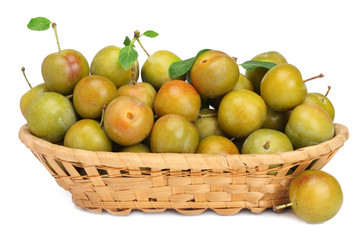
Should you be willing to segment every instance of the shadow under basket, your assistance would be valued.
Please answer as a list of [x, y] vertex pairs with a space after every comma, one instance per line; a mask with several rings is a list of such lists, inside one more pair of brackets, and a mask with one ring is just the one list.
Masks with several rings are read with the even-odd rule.
[[50, 173], [61, 187], [70, 192], [75, 205], [92, 212], [100, 213], [104, 210], [114, 215], [128, 215], [134, 208], [147, 212], [161, 212], [171, 208], [182, 214], [195, 215], [210, 209], [221, 215], [233, 215], [244, 209], [248, 209], [257, 214], [267, 209], [289, 202], [288, 195], [289, 185], [294, 176], [307, 169], [320, 169], [329, 162], [336, 152], [342, 147], [349, 136], [347, 127], [340, 124], [335, 124], [335, 136], [330, 140], [317, 145], [295, 150], [295, 151], [272, 154], [240, 154], [230, 155], [196, 154], [158, 153], [96, 152], [69, 148], [59, 145], [50, 143], [31, 134], [27, 125], [22, 126], [19, 132], [19, 137], [26, 147], [30, 149], [38, 159]]

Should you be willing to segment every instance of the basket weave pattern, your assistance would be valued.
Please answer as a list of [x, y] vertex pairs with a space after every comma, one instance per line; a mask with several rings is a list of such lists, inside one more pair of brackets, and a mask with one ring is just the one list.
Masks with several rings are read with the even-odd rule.
[[[335, 124], [335, 134], [334, 138], [318, 145], [292, 151], [274, 154], [241, 154], [229, 155], [157, 153], [128, 153], [96, 152], [67, 148], [60, 145], [52, 144], [32, 135], [25, 124], [19, 131], [19, 138], [34, 154], [54, 178], [59, 185], [66, 190], [71, 192], [73, 201], [77, 206], [92, 212], [100, 213], [104, 210], [114, 215], [127, 215], [134, 209], [139, 209], [145, 212], [161, 212], [167, 209], [174, 209], [182, 214], [191, 215], [199, 214], [207, 209], [211, 209], [222, 215], [233, 215], [244, 209], [249, 209], [255, 213], [259, 213], [267, 209], [288, 202], [288, 190], [290, 182], [295, 175], [307, 169], [321, 169], [343, 145], [350, 135], [345, 125]], [[269, 167], [276, 164], [282, 164], [274, 169]]]

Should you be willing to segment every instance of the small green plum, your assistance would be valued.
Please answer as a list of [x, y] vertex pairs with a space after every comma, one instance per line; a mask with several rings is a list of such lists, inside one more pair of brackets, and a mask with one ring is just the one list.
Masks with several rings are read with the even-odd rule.
[[73, 97], [73, 102], [76, 112], [83, 118], [96, 119], [102, 117], [102, 112], [103, 106], [107, 105], [114, 99], [118, 96], [117, 88], [113, 82], [108, 79], [104, 77], [95, 75], [85, 77], [79, 81], [74, 90]]
[[254, 92], [247, 90], [233, 90], [225, 95], [221, 101], [218, 112], [218, 119], [221, 129], [229, 136], [237, 138], [244, 137], [248, 135], [252, 132], [261, 127], [265, 119], [266, 115], [266, 106], [263, 100], [259, 95]]
[[98, 121], [91, 119], [81, 119], [72, 125], [68, 130], [65, 136], [64, 141], [64, 146], [77, 149], [81, 149], [93, 151], [112, 151], [112, 142], [100, 125]]
[[175, 114], [166, 114], [158, 119], [154, 124], [150, 137], [150, 148], [152, 152], [159, 153], [193, 153], [196, 151], [199, 141], [199, 135], [197, 130], [194, 124], [181, 115]]
[[214, 50], [209, 50], [199, 55], [194, 62], [190, 70], [190, 76], [192, 84], [201, 95], [211, 98], [215, 98], [225, 94], [233, 89], [238, 81], [239, 75], [240, 74], [238, 66], [234, 59], [225, 53], [220, 51]]
[[309, 223], [321, 223], [329, 220], [335, 216], [341, 208], [343, 201], [343, 195], [341, 187], [336, 178], [329, 174], [321, 170], [310, 169], [312, 170], [307, 170], [299, 174], [291, 181], [289, 189], [289, 198], [293, 210], [298, 217]]
[[54, 143], [61, 141], [64, 137], [67, 131], [77, 120], [77, 116], [72, 104], [69, 99], [62, 95], [58, 93], [54, 92], [46, 92], [39, 95], [33, 99], [28, 108], [26, 114], [27, 124], [32, 134], [48, 141]]
[[225, 137], [221, 136], [209, 136], [204, 138], [200, 141], [196, 151], [196, 153], [209, 154], [239, 154], [238, 148], [236, 146], [231, 140]]
[[[103, 48], [96, 54], [91, 63], [90, 69], [91, 75], [97, 75], [105, 77], [112, 81], [118, 89], [121, 86], [132, 82], [132, 67], [126, 70], [120, 65], [119, 61], [119, 57], [121, 48], [116, 46], [111, 45]], [[134, 76], [136, 82], [139, 76], [139, 65], [137, 60], [133, 66], [135, 69]]]
[[48, 55], [43, 61], [41, 69], [42, 74], [44, 81], [46, 85], [50, 91], [57, 92], [64, 95], [68, 95], [72, 94], [75, 87], [78, 82], [84, 77], [89, 75], [89, 65], [85, 57], [79, 52], [75, 50], [70, 49], [66, 49], [59, 52]]
[[[260, 67], [250, 70], [246, 71], [245, 75], [249, 80], [252, 84], [255, 92], [259, 94], [260, 94], [260, 84], [264, 76], [268, 70], [268, 69]], [[285, 63], [287, 63], [287, 61], [283, 55], [276, 51], [267, 51], [269, 52], [264, 52], [257, 55], [250, 60], [258, 61], [271, 62], [278, 64]]]
[[331, 119], [324, 109], [314, 104], [305, 103], [298, 106], [291, 112], [290, 117], [287, 124], [285, 128], [285, 133], [290, 139], [293, 144], [294, 148], [300, 148], [315, 145], [330, 139], [334, 136], [334, 125]]
[[[169, 72], [169, 68], [172, 63], [182, 61], [178, 56], [171, 52], [166, 50], [159, 50], [151, 55], [144, 63], [141, 69], [141, 73], [142, 81], [151, 84], [158, 91], [162, 85], [167, 82], [174, 79], [170, 77]], [[177, 78], [179, 80], [185, 80], [185, 75]]]
[[274, 111], [285, 111], [290, 110], [300, 104], [305, 100], [307, 93], [307, 89], [300, 72], [294, 65], [283, 63], [284, 64], [279, 64], [272, 68], [266, 73], [261, 82], [260, 89], [261, 96], [264, 100], [267, 105]]

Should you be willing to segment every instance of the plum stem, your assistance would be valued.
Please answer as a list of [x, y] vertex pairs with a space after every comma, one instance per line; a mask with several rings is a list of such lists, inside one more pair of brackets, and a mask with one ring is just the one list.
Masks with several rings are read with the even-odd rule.
[[61, 48], [60, 47], [59, 40], [57, 32], [57, 27], [56, 23], [52, 23], [52, 27], [54, 30], [55, 35], [57, 43], [59, 53], [61, 53]]
[[135, 74], [135, 66], [134, 64], [131, 68], [132, 77], [132, 81], [133, 85], [136, 85]]
[[306, 82], [317, 78], [321, 78], [325, 76], [321, 73], [321, 74], [318, 75], [308, 79], [307, 79], [302, 82]]
[[264, 149], [267, 150], [270, 148], [270, 140], [267, 140], [263, 146]]
[[136, 39], [139, 44], [148, 57], [150, 57], [149, 53], [148, 53], [142, 44], [139, 38]]
[[27, 78], [27, 77], [25, 73], [25, 67], [22, 67], [21, 69], [23, 73], [24, 77], [30, 88], [32, 88], [31, 84], [30, 83]]
[[106, 107], [106, 105], [103, 105], [102, 109], [102, 113], [101, 120], [99, 124], [100, 129], [101, 128], [103, 124], [104, 120], [105, 111]]
[[293, 202], [291, 202], [286, 204], [280, 205], [275, 207], [274, 210], [278, 210], [289, 207], [293, 205]]
[[331, 89], [331, 86], [328, 86], [328, 89], [325, 95], [324, 94], [324, 98], [322, 98], [322, 102], [324, 102]]

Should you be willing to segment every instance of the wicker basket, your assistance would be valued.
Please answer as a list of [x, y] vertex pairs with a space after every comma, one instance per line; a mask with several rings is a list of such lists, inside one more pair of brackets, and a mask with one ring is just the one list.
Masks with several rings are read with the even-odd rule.
[[[45, 141], [32, 135], [26, 124], [19, 130], [19, 138], [34, 154], [55, 179], [58, 184], [66, 190], [71, 192], [73, 201], [76, 205], [89, 211], [99, 213], [105, 210], [114, 215], [128, 215], [132, 209], [139, 209], [145, 212], [161, 212], [167, 209], [174, 209], [182, 214], [191, 215], [199, 214], [207, 209], [211, 209], [222, 215], [232, 215], [237, 213], [242, 209], [249, 209], [253, 212], [259, 213], [269, 208], [288, 202], [288, 189], [291, 179], [296, 175], [306, 169], [321, 169], [334, 155], [349, 137], [347, 126], [335, 123], [335, 134], [334, 138], [318, 145], [292, 151], [275, 154], [214, 155], [206, 154], [184, 154], [168, 153], [164, 154], [148, 153], [129, 153], [95, 152], [68, 148]], [[276, 164], [282, 164], [276, 168], [268, 168]]]

